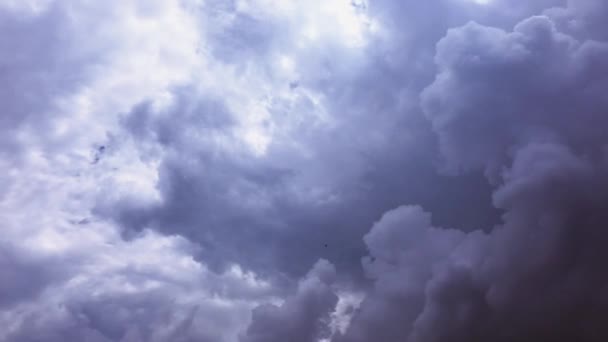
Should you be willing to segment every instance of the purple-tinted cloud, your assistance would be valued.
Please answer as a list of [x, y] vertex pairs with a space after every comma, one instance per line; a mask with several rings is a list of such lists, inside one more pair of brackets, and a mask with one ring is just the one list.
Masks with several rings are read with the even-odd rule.
[[604, 233], [608, 134], [605, 129], [608, 46], [604, 16], [608, 8], [602, 1], [512, 0], [363, 1], [337, 0], [286, 1], [272, 0], [130, 0], [114, 3], [44, 0], [0, 1], [0, 207], [0, 321], [2, 341], [202, 341], [217, 342], [300, 341], [305, 342], [560, 341], [605, 341], [608, 333], [603, 324], [608, 308], [603, 262], [608, 235]]

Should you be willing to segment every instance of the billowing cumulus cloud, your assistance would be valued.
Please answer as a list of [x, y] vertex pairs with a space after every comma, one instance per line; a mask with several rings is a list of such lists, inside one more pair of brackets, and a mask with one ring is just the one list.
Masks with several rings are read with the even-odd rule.
[[[603, 233], [605, 192], [605, 135], [601, 128], [606, 104], [601, 93], [606, 80], [601, 76], [606, 43], [591, 39], [581, 39], [546, 16], [534, 16], [520, 22], [510, 31], [473, 23], [451, 29], [437, 45], [436, 61], [438, 72], [434, 82], [421, 93], [421, 103], [438, 137], [444, 166], [454, 172], [481, 169], [496, 187], [492, 202], [504, 211], [502, 222], [488, 233], [476, 232], [465, 233], [451, 229], [434, 228], [427, 213], [416, 207], [405, 207], [386, 213], [365, 238], [371, 255], [363, 264], [374, 283], [374, 289], [363, 304], [350, 330], [338, 340], [353, 341], [385, 340], [390, 341], [561, 341], [566, 340], [601, 341], [607, 337], [600, 318], [606, 311], [602, 260], [607, 236]], [[582, 21], [575, 6], [558, 12], [573, 10], [572, 17]]]
[[246, 337], [241, 340], [255, 342], [260, 341], [283, 341], [287, 340], [298, 341], [317, 341], [330, 335], [330, 314], [339, 299], [330, 286], [335, 277], [335, 268], [325, 260], [320, 260], [298, 285], [296, 294], [292, 297], [288, 297], [280, 307], [270, 304], [259, 306], [253, 312], [252, 322], [247, 331]]
[[605, 341], [608, 333], [603, 324], [608, 308], [603, 262], [608, 235], [604, 233], [608, 134], [605, 129], [608, 46], [604, 16], [608, 8], [602, 1], [512, 0], [363, 1], [339, 0], [131, 0], [113, 3], [63, 0], [0, 1], [0, 222], [0, 341], [113, 341], [306, 342], [561, 341]]

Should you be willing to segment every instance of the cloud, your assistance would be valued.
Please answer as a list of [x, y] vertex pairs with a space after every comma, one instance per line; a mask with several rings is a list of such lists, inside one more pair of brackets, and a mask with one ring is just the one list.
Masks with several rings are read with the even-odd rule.
[[[129, 1], [115, 7], [69, 2], [47, 1], [44, 6], [10, 6], [0, 13], [4, 19], [2, 31], [7, 33], [2, 41], [2, 96], [5, 106], [3, 118], [3, 146], [17, 148], [32, 144], [41, 144], [43, 149], [64, 148], [66, 144], [85, 143], [95, 139], [101, 140], [112, 125], [116, 116], [147, 97], [156, 96], [173, 83], [188, 78], [188, 73], [196, 62], [197, 35], [192, 30], [192, 18], [174, 2], [155, 1], [145, 5], [137, 1]], [[33, 13], [24, 13], [20, 9], [31, 8]], [[102, 118], [98, 113], [107, 113]], [[88, 134], [83, 137], [84, 129]]]
[[295, 295], [287, 298], [281, 307], [268, 304], [254, 308], [252, 321], [245, 336], [241, 341], [249, 342], [266, 341], [270, 342], [290, 340], [295, 341], [318, 341], [323, 338], [328, 337], [330, 333], [329, 329], [330, 315], [339, 299], [331, 287], [336, 273], [334, 266], [325, 260], [320, 260], [299, 284]]
[[593, 191], [604, 181], [592, 175], [603, 169], [578, 158], [566, 148], [549, 144], [531, 144], [520, 151], [504, 179], [504, 183], [495, 193], [496, 204], [507, 209], [503, 223], [490, 233], [476, 232], [465, 233], [457, 230], [432, 227], [429, 214], [416, 207], [401, 207], [384, 215], [365, 238], [370, 254], [363, 264], [374, 285], [354, 317], [346, 334], [335, 337], [335, 341], [367, 341], [379, 339], [390, 341], [447, 341], [528, 340], [555, 341], [563, 338], [580, 340], [599, 341], [606, 337], [598, 313], [606, 309], [602, 298], [604, 279], [601, 262], [605, 240], [600, 228], [605, 217], [600, 207], [605, 195]]
[[92, 212], [98, 201], [109, 193], [149, 201], [156, 199], [154, 160], [144, 158], [130, 145], [113, 145], [123, 121], [121, 116], [138, 103], [147, 101], [161, 108], [171, 88], [187, 80], [199, 62], [196, 50], [200, 37], [194, 18], [188, 11], [185, 3], [170, 1], [130, 1], [110, 6], [82, 2], [31, 1], [27, 2], [3, 2], [0, 8], [2, 32], [0, 60], [0, 97], [3, 101], [1, 146], [3, 178], [0, 189], [0, 211], [3, 233], [0, 243], [1, 286], [0, 301], [1, 341], [47, 340], [52, 341], [185, 341], [189, 340], [234, 341], [239, 331], [248, 324], [252, 307], [272, 298], [273, 286], [253, 273], [233, 264], [223, 273], [213, 273], [204, 263], [192, 260], [197, 246], [174, 234], [164, 236], [147, 230], [124, 240], [118, 227], [96, 217]]
[[428, 215], [415, 207], [403, 207], [385, 214], [365, 238], [371, 256], [364, 265], [374, 285], [346, 333], [337, 341], [487, 341], [543, 341], [574, 340], [601, 341], [607, 336], [598, 318], [605, 309], [601, 260], [606, 237], [601, 227], [605, 221], [602, 205], [604, 201], [605, 135], [596, 128], [606, 104], [597, 91], [605, 81], [592, 72], [602, 69], [596, 58], [604, 54], [605, 43], [591, 39], [581, 40], [571, 31], [561, 31], [549, 16], [535, 16], [522, 21], [511, 31], [472, 23], [450, 30], [437, 46], [438, 73], [434, 81], [421, 95], [423, 107], [437, 134], [445, 166], [455, 172], [482, 169], [496, 186], [493, 197], [495, 206], [505, 210], [503, 222], [487, 233], [434, 228]]
[[[364, 267], [369, 277], [374, 280], [374, 287], [361, 305], [345, 335], [336, 337], [336, 341], [368, 341], [378, 339], [389, 341], [408, 340], [417, 323], [417, 319], [428, 303], [425, 293], [428, 289], [428, 284], [437, 278], [438, 273], [445, 263], [464, 246], [467, 235], [460, 231], [435, 228], [431, 225], [431, 217], [418, 206], [404, 206], [386, 213], [373, 227], [369, 234], [365, 235], [365, 241], [370, 253], [369, 257], [364, 260]], [[471, 233], [471, 238], [482, 237], [482, 233]], [[460, 262], [465, 266], [468, 260], [464, 258]]]
[[[159, 108], [151, 104], [139, 105], [126, 115], [118, 141], [132, 141], [156, 166], [158, 199], [153, 201], [125, 196], [112, 196], [97, 207], [97, 213], [114, 220], [128, 232], [149, 227], [168, 233], [178, 233], [205, 246], [198, 257], [219, 269], [233, 261], [259, 271], [301, 277], [320, 256], [360, 274], [359, 259], [365, 252], [361, 239], [375, 219], [389, 208], [405, 203], [419, 203], [436, 211], [436, 220], [447, 221], [466, 229], [483, 227], [496, 220], [487, 183], [480, 175], [464, 175], [458, 179], [441, 176], [436, 169], [434, 136], [418, 105], [417, 93], [422, 85], [417, 68], [404, 64], [393, 65], [381, 56], [389, 41], [370, 26], [378, 20], [373, 6], [360, 5], [345, 11], [350, 19], [342, 19], [363, 29], [366, 44], [350, 46], [344, 42], [343, 32], [329, 29], [326, 17], [347, 3], [337, 0], [317, 9], [303, 3], [284, 4], [273, 7], [254, 6], [254, 2], [243, 2], [234, 6], [223, 2], [209, 2], [204, 8], [210, 24], [205, 30], [206, 74], [199, 77], [195, 83], [174, 89], [166, 106]], [[327, 32], [312, 40], [303, 39], [301, 30], [312, 24]], [[447, 205], [446, 196], [463, 205], [458, 208]], [[244, 23], [253, 28], [250, 37], [242, 32]], [[411, 77], [413, 84], [403, 84], [402, 78]], [[476, 216], [477, 206], [483, 207], [484, 214]], [[288, 71], [282, 61], [289, 61]], [[426, 42], [425, 50], [434, 46]]]
[[[423, 94], [423, 102], [428, 116], [439, 135], [442, 151], [449, 166], [462, 169], [475, 168], [495, 169], [504, 164], [514, 148], [532, 141], [560, 141], [581, 148], [600, 145], [604, 136], [592, 126], [593, 120], [601, 120], [600, 113], [604, 101], [593, 90], [603, 82], [590, 74], [602, 67], [598, 62], [605, 49], [605, 44], [591, 40], [581, 41], [557, 30], [553, 22], [547, 17], [540, 16], [529, 18], [517, 25], [512, 33], [471, 23], [460, 29], [453, 29], [438, 45], [437, 61], [441, 69], [435, 81]], [[581, 119], [575, 127], [570, 123], [575, 112]]]
[[31, 0], [0, 2], [0, 79], [0, 156], [0, 219], [3, 223], [0, 256], [0, 310], [1, 340], [164, 341], [505, 341], [605, 340], [601, 319], [605, 310], [602, 234], [607, 140], [604, 130], [606, 55], [608, 51], [602, 14], [608, 8], [599, 1], [538, 0], [526, 2], [496, 0], [485, 3], [463, 0], [420, 1], [132, 0], [115, 3]]
[[161, 237], [150, 233], [128, 243], [120, 242], [113, 246], [88, 246], [87, 250], [92, 256], [80, 255], [81, 261], [65, 265], [75, 273], [68, 280], [51, 285], [38, 295], [2, 312], [0, 318], [5, 328], [1, 339], [8, 341], [22, 341], [42, 338], [49, 341], [73, 340], [110, 341], [188, 341], [192, 340], [225, 341], [234, 340], [239, 329], [249, 321], [249, 312], [259, 299], [267, 299], [270, 289], [267, 284], [236, 268], [222, 275], [212, 273], [202, 265], [192, 260], [180, 244], [186, 243], [179, 238]]

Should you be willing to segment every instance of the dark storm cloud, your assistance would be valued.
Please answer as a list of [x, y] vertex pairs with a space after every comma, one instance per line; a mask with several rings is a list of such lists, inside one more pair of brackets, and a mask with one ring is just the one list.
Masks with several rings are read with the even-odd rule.
[[[361, 239], [376, 218], [388, 209], [404, 203], [419, 203], [435, 212], [435, 220], [467, 229], [489, 227], [498, 215], [491, 205], [489, 187], [479, 173], [450, 178], [440, 175], [436, 169], [435, 145], [433, 132], [418, 106], [417, 94], [434, 72], [419, 63], [432, 65], [433, 42], [448, 28], [449, 22], [440, 22], [445, 28], [428, 27], [392, 28], [392, 35], [410, 31], [413, 38], [419, 33], [428, 38], [399, 48], [412, 54], [413, 62], [394, 60], [395, 47], [392, 38], [373, 40], [363, 52], [350, 52], [328, 38], [323, 47], [336, 52], [333, 56], [323, 51], [302, 51], [303, 56], [293, 55], [303, 70], [299, 75], [271, 85], [283, 92], [293, 80], [299, 84], [287, 94], [297, 100], [282, 98], [272, 93], [266, 96], [273, 97], [267, 107], [271, 115], [270, 121], [287, 130], [284, 136], [274, 137], [263, 156], [248, 154], [246, 147], [234, 142], [237, 113], [229, 109], [232, 99], [221, 94], [200, 96], [197, 89], [179, 90], [174, 105], [158, 113], [145, 105], [132, 112], [127, 121], [128, 130], [142, 139], [159, 142], [167, 152], [161, 165], [159, 187], [163, 199], [158, 203], [146, 204], [122, 201], [101, 211], [116, 216], [126, 229], [140, 229], [149, 225], [166, 232], [178, 232], [203, 245], [201, 259], [218, 266], [235, 261], [263, 272], [277, 269], [291, 274], [303, 275], [310, 264], [321, 256], [358, 273], [358, 261], [365, 251]], [[240, 34], [244, 14], [238, 13], [217, 39], [233, 41], [238, 40], [239, 50], [252, 55], [242, 61], [226, 60], [245, 70], [252, 61], [259, 61], [264, 72], [272, 66], [275, 50], [291, 50], [293, 43], [285, 42], [297, 27], [274, 32], [273, 44], [265, 45], [259, 41], [267, 38], [243, 39]], [[410, 2], [411, 18], [440, 12], [438, 8]], [[330, 116], [328, 125], [316, 116], [321, 106], [315, 102], [314, 91], [324, 95], [323, 108]], [[235, 8], [214, 4], [214, 8], [230, 12]], [[258, 18], [255, 25], [280, 25], [280, 21], [261, 24]], [[218, 141], [214, 137], [227, 137], [229, 149], [224, 141]], [[218, 44], [229, 50], [231, 45]]]
[[374, 289], [363, 303], [348, 332], [336, 341], [367, 341], [380, 339], [387, 341], [560, 341], [564, 340], [601, 341], [608, 335], [601, 321], [607, 310], [605, 296], [606, 275], [602, 270], [607, 237], [602, 231], [605, 220], [605, 194], [595, 190], [606, 187], [606, 182], [595, 174], [604, 172], [605, 166], [597, 166], [574, 155], [566, 148], [549, 144], [531, 144], [519, 152], [495, 198], [497, 205], [507, 209], [504, 224], [487, 234], [480, 232], [464, 233], [460, 231], [431, 227], [429, 215], [416, 207], [404, 207], [388, 213], [375, 225], [366, 240], [371, 256], [363, 263], [370, 277], [375, 280]]
[[[597, 148], [605, 138], [602, 130], [590, 122], [601, 123], [605, 100], [600, 94], [604, 81], [600, 75], [605, 67], [601, 57], [607, 52], [605, 44], [593, 41], [578, 41], [567, 35], [557, 31], [552, 21], [546, 17], [534, 17], [524, 21], [516, 26], [513, 33], [472, 24], [451, 31], [438, 45], [437, 61], [442, 69], [433, 85], [426, 90], [422, 97], [428, 116], [439, 135], [441, 147], [449, 165], [458, 168], [482, 168], [491, 169], [502, 165], [514, 148], [532, 141], [557, 140], [581, 149]], [[573, 124], [573, 115], [579, 119]]]
[[[0, 84], [2, 147], [7, 157], [0, 165], [7, 173], [0, 198], [0, 212], [6, 234], [0, 245], [0, 288], [0, 339], [12, 342], [29, 341], [309, 341], [604, 341], [608, 336], [601, 323], [608, 306], [601, 260], [605, 259], [606, 143], [605, 123], [608, 49], [603, 15], [608, 7], [600, 1], [489, 1], [486, 5], [466, 0], [416, 1], [191, 1], [131, 0], [115, 4], [31, 0], [22, 4], [0, 4], [1, 21]], [[365, 297], [356, 311], [348, 306], [354, 297]]]
[[297, 342], [313, 342], [330, 336], [329, 324], [330, 320], [330, 314], [336, 305], [338, 298], [331, 287], [336, 275], [334, 266], [324, 260], [319, 260], [311, 271], [300, 281], [296, 294], [288, 298], [280, 307], [270, 304], [265, 304], [254, 309], [252, 322], [241, 342], [278, 342], [287, 340]]
[[502, 223], [488, 233], [474, 232], [468, 233], [431, 227], [429, 216], [418, 208], [404, 207], [388, 213], [375, 225], [366, 240], [371, 256], [364, 265], [374, 284], [374, 289], [363, 303], [348, 332], [336, 339], [340, 341], [514, 341], [604, 341], [608, 334], [601, 322], [608, 309], [605, 290], [607, 279], [603, 267], [608, 236], [604, 231], [606, 216], [605, 146], [608, 138], [602, 128], [607, 105], [601, 91], [606, 85], [603, 61], [607, 52], [605, 42], [576, 39], [567, 32], [561, 32], [549, 17], [539, 16], [524, 20], [509, 31], [472, 23], [450, 30], [437, 46], [438, 76], [422, 95], [425, 112], [438, 136], [445, 165], [455, 171], [482, 169], [497, 187], [494, 193], [494, 204], [505, 211]]
[[[149, 225], [167, 233], [178, 232], [203, 245], [201, 258], [214, 265], [220, 266], [235, 261], [258, 270], [278, 267], [289, 273], [303, 273], [308, 265], [322, 255], [354, 268], [363, 252], [360, 239], [374, 219], [386, 209], [404, 202], [421, 202], [437, 210], [444, 221], [449, 218], [463, 226], [488, 224], [495, 214], [491, 209], [488, 187], [480, 176], [464, 176], [456, 180], [439, 176], [434, 169], [434, 159], [429, 154], [433, 144], [428, 137], [412, 132], [404, 137], [404, 132], [418, 126], [412, 122], [389, 126], [386, 120], [369, 120], [359, 108], [343, 115], [352, 117], [340, 127], [300, 133], [299, 142], [311, 150], [312, 158], [282, 143], [271, 144], [266, 155], [261, 157], [249, 155], [238, 145], [228, 152], [210, 136], [231, 134], [230, 113], [212, 100], [205, 100], [189, 108], [172, 108], [151, 121], [132, 121], [129, 125], [135, 134], [144, 129], [158, 138], [166, 153], [160, 169], [158, 186], [163, 199], [158, 203], [145, 204], [125, 200], [100, 210], [105, 213], [112, 212], [127, 229], [140, 229]], [[443, 206], [445, 198], [463, 198], [464, 194], [475, 206], [465, 202], [457, 209]], [[486, 214], [473, 215], [477, 208], [485, 204]], [[145, 109], [138, 109], [131, 118], [146, 116]], [[374, 127], [354, 138], [361, 126]], [[425, 181], [408, 182], [404, 175], [414, 176]], [[394, 108], [388, 108], [386, 115], [392, 120]], [[417, 148], [428, 143], [429, 150]]]

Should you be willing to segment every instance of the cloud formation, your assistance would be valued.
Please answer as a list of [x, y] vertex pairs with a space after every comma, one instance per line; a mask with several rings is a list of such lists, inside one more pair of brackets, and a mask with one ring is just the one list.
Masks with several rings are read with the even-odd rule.
[[604, 16], [608, 6], [598, 0], [571, 1], [453, 0], [422, 1], [136, 0], [108, 3], [49, 0], [7, 1], [0, 1], [0, 169], [4, 175], [0, 180], [0, 313], [0, 341], [105, 341], [316, 342], [605, 341], [608, 333], [602, 323], [608, 309], [603, 263], [608, 235], [604, 233], [608, 136], [605, 127], [608, 46]]
[[[371, 257], [364, 266], [374, 281], [374, 289], [362, 305], [349, 332], [338, 340], [351, 341], [383, 340], [388, 341], [559, 341], [566, 340], [601, 341], [607, 337], [600, 318], [606, 309], [602, 260], [607, 236], [603, 233], [605, 192], [605, 135], [600, 128], [606, 104], [598, 89], [603, 88], [602, 61], [607, 44], [592, 39], [580, 40], [567, 30], [561, 31], [550, 16], [534, 16], [520, 22], [510, 31], [472, 23], [450, 30], [437, 46], [438, 73], [434, 82], [421, 93], [423, 107], [437, 134], [445, 166], [454, 172], [481, 169], [494, 184], [493, 203], [504, 211], [503, 222], [487, 233], [436, 228], [431, 225], [429, 215], [416, 207], [403, 207], [385, 214], [366, 238]], [[576, 6], [572, 15], [580, 20]]]
[[335, 277], [335, 267], [323, 259], [316, 263], [312, 270], [300, 281], [295, 295], [287, 298], [280, 307], [270, 304], [259, 306], [253, 312], [252, 324], [247, 329], [246, 337], [241, 341], [250, 342], [257, 342], [266, 341], [270, 342], [290, 340], [295, 341], [317, 341], [330, 336], [330, 315], [338, 301], [338, 297], [330, 286], [333, 282]]

